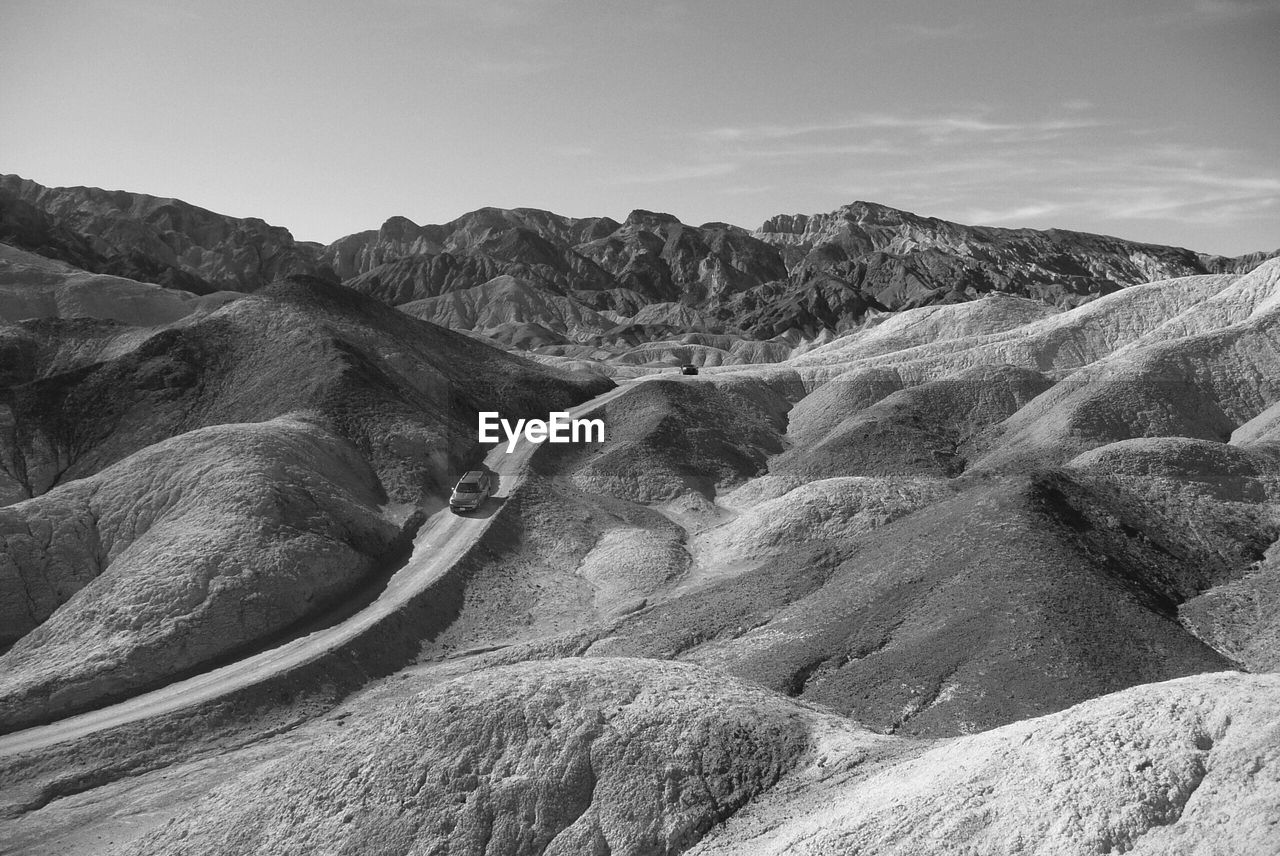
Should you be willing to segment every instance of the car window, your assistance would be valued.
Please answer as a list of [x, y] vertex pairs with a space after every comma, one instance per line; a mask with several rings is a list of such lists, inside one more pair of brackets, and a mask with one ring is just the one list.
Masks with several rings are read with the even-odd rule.
[[480, 491], [479, 485], [472, 483], [459, 483], [456, 488], [457, 492], [462, 493], [476, 493]]

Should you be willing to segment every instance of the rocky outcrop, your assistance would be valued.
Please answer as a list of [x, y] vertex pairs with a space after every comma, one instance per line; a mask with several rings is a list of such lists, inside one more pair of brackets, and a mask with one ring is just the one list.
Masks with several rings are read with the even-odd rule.
[[783, 248], [791, 269], [832, 266], [843, 259], [854, 259], [880, 252], [901, 257], [932, 249], [959, 259], [992, 276], [990, 287], [1005, 290], [1028, 283], [1033, 277], [1050, 282], [1069, 283], [1074, 278], [1087, 280], [1101, 288], [1108, 282], [1117, 285], [1211, 272], [1206, 265], [1226, 265], [1237, 261], [1195, 254], [1188, 250], [1062, 230], [1011, 229], [963, 225], [866, 202], [856, 202], [826, 214], [781, 216], [768, 220], [754, 233], [759, 239]]
[[699, 228], [685, 225], [670, 215], [637, 210], [632, 212], [618, 229], [606, 236], [578, 247], [577, 251], [593, 260], [616, 278], [620, 286], [634, 291], [653, 301], [678, 301], [697, 306], [769, 281], [785, 278], [786, 270], [776, 252], [753, 238], [744, 230], [722, 224], [710, 224]]

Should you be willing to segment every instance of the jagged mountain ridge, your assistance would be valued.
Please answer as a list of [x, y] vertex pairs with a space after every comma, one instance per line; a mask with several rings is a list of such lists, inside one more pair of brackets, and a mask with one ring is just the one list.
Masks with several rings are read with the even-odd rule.
[[[197, 292], [220, 290], [253, 291], [289, 272], [330, 276], [393, 307], [473, 289], [501, 276], [569, 301], [612, 322], [595, 330], [568, 331], [560, 317], [529, 319], [535, 330], [504, 330], [497, 337], [511, 347], [541, 347], [548, 341], [541, 328], [575, 341], [624, 346], [689, 332], [727, 333], [761, 340], [784, 336], [807, 338], [850, 329], [869, 313], [965, 300], [994, 290], [1070, 307], [1133, 284], [1196, 274], [1245, 272], [1276, 253], [1254, 253], [1233, 259], [1081, 232], [968, 226], [861, 201], [824, 214], [775, 215], [754, 232], [724, 223], [685, 224], [669, 214], [636, 210], [621, 222], [608, 217], [573, 218], [534, 208], [482, 208], [444, 224], [419, 225], [404, 217], [391, 217], [378, 229], [354, 233], [325, 246], [295, 240], [288, 230], [253, 219], [229, 218], [176, 200], [87, 188], [48, 188], [16, 176], [0, 176], [0, 240], [99, 273], [109, 273]], [[676, 303], [697, 311], [694, 327], [630, 328], [648, 306]], [[487, 334], [489, 329], [451, 318], [464, 329]]]
[[[590, 308], [633, 315], [652, 302], [681, 302], [715, 319], [718, 328], [768, 339], [794, 329], [812, 337], [824, 329], [843, 332], [871, 310], [901, 310], [1001, 290], [1069, 307], [1129, 285], [1176, 276], [1248, 270], [1267, 254], [1230, 259], [1182, 249], [1069, 231], [973, 227], [915, 215], [873, 203], [857, 202], [829, 214], [777, 216], [752, 233], [720, 222], [692, 227], [667, 214], [637, 210], [620, 224], [605, 218], [574, 220], [531, 209], [484, 209], [441, 226], [416, 226], [402, 218], [391, 219], [382, 229], [341, 238], [321, 256], [353, 287], [397, 305], [480, 284], [469, 280], [506, 275], [578, 300]], [[606, 231], [611, 232], [536, 258], [528, 249]], [[601, 288], [600, 271], [613, 279], [613, 289]]]
[[229, 217], [175, 199], [86, 187], [47, 187], [15, 175], [0, 175], [0, 241], [72, 264], [90, 272], [110, 274], [199, 293], [219, 291], [254, 291], [287, 274], [324, 274], [316, 262], [318, 246], [295, 241], [287, 229], [270, 225], [259, 219]]

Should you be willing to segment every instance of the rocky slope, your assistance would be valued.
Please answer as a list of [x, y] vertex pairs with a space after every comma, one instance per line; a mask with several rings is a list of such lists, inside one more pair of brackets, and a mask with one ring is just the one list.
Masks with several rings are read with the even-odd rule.
[[[0, 661], [0, 729], [37, 722], [139, 690], [260, 642], [334, 603], [389, 561], [426, 511], [438, 507], [457, 472], [476, 459], [476, 411], [498, 409], [510, 416], [544, 415], [608, 388], [608, 381], [575, 378], [517, 359], [493, 347], [407, 316], [325, 280], [296, 276], [224, 305], [146, 328], [109, 320], [46, 318], [0, 327], [0, 348], [6, 356], [0, 403], [0, 599]], [[108, 288], [94, 305], [111, 304]]]
[[[1244, 272], [1264, 260], [1265, 254], [1229, 259], [1084, 233], [970, 227], [859, 201], [829, 214], [773, 217], [754, 233], [723, 224], [686, 225], [669, 215], [637, 210], [621, 223], [602, 218], [572, 220], [541, 211], [485, 209], [442, 226], [418, 226], [402, 218], [392, 219], [381, 230], [348, 236], [326, 249], [322, 256], [350, 285], [395, 305], [478, 286], [495, 277], [514, 277], [525, 285], [572, 299], [586, 308], [616, 312], [642, 324], [643, 310], [657, 302], [678, 302], [698, 311], [698, 323], [766, 339], [792, 330], [813, 338], [823, 330], [848, 331], [868, 313], [963, 301], [992, 291], [1031, 297], [1058, 306], [1073, 306], [1123, 287], [1152, 280], [1213, 272]], [[565, 332], [554, 320], [549, 329]]]
[[152, 326], [169, 323], [197, 312], [209, 312], [240, 296], [237, 292], [220, 292], [198, 297], [190, 292], [103, 274], [92, 274], [58, 261], [0, 243], [0, 324], [43, 318], [96, 318], [137, 326]]
[[[187, 819], [169, 824], [125, 853], [219, 854], [250, 849], [260, 853], [431, 852], [475, 854], [679, 853], [794, 767], [806, 751], [811, 731], [834, 727], [833, 718], [793, 706], [756, 688], [684, 666], [641, 661], [600, 660], [529, 664], [467, 676], [418, 695], [289, 761], [216, 790]], [[877, 752], [884, 738], [854, 731], [844, 744], [856, 759]]]
[[1128, 510], [1115, 494], [1053, 476], [970, 488], [956, 496], [926, 484], [883, 491], [894, 500], [875, 499], [872, 482], [843, 502], [791, 511], [801, 498], [792, 491], [774, 508], [760, 537], [767, 549], [754, 553], [715, 552], [716, 540], [709, 533], [703, 584], [630, 618], [587, 649], [596, 654], [683, 658], [749, 678], [786, 693], [818, 701], [861, 722], [898, 733], [945, 735], [981, 730], [1062, 707], [1131, 685], [1233, 666], [1177, 622], [1177, 605], [1229, 578], [1245, 563], [1207, 565], [1205, 550], [1145, 509]]
[[86, 187], [50, 188], [14, 175], [0, 175], [0, 241], [72, 264], [87, 271], [115, 275], [200, 293], [219, 291], [252, 291], [290, 273], [317, 273], [316, 247], [297, 243], [286, 229], [269, 225], [256, 218], [238, 219], [219, 214], [173, 199]]
[[364, 716], [297, 755], [262, 765], [208, 794], [183, 815], [116, 853], [224, 854], [250, 848], [260, 853], [433, 852], [512, 855], [573, 853], [808, 854], [958, 852], [998, 856], [1271, 852], [1279, 842], [1274, 828], [1280, 783], [1274, 773], [1280, 688], [1274, 676], [1215, 674], [1152, 685], [1101, 698], [1064, 712], [933, 745], [876, 735], [849, 722], [700, 670], [643, 661], [605, 660], [529, 664], [477, 672]]
[[38, 722], [141, 689], [255, 642], [332, 603], [389, 558], [399, 529], [380, 514], [387, 499], [377, 476], [353, 446], [313, 422], [284, 418], [256, 424], [222, 425], [201, 429], [152, 445], [106, 469], [0, 511], [0, 646], [13, 645], [0, 659], [0, 731]]
[[39, 495], [53, 486], [91, 474], [155, 442], [203, 426], [232, 422], [260, 421], [295, 412], [313, 412], [371, 461], [389, 495], [397, 502], [436, 501], [460, 466], [476, 455], [475, 412], [498, 409], [513, 416], [543, 414], [605, 389], [607, 382], [578, 379], [534, 365], [463, 336], [417, 320], [332, 283], [296, 276], [205, 315], [143, 333], [70, 322], [38, 321], [0, 328], [0, 348], [13, 355], [11, 374], [0, 395], [0, 498], [9, 501]]
[[676, 382], [655, 381], [646, 383], [609, 404], [602, 416], [612, 428], [606, 441], [573, 476], [575, 485], [590, 492], [646, 502], [673, 498], [690, 492], [713, 498], [718, 488], [762, 471], [767, 455], [781, 451], [779, 411], [787, 405], [779, 396], [752, 398], [736, 394], [732, 389], [698, 388]]
[[1280, 848], [1277, 817], [1280, 781], [1276, 773], [1276, 707], [1280, 685], [1276, 677], [1221, 674], [1194, 677], [1138, 688], [1083, 704], [1068, 711], [945, 743], [916, 757], [844, 777], [830, 775], [818, 786], [781, 787], [749, 807], [689, 852], [699, 856], [872, 853], [896, 856], [926, 852], [991, 854], [995, 856], [1084, 856], [1097, 853], [1174, 854], [1271, 853]]
[[841, 271], [869, 287], [882, 301], [900, 304], [939, 288], [968, 287], [980, 292], [994, 290], [1055, 298], [1069, 304], [1086, 295], [1109, 291], [1130, 284], [1233, 268], [1233, 260], [1198, 255], [1186, 250], [1078, 232], [969, 226], [917, 215], [873, 203], [857, 202], [827, 214], [780, 216], [764, 222], [755, 236], [781, 249], [792, 272]]

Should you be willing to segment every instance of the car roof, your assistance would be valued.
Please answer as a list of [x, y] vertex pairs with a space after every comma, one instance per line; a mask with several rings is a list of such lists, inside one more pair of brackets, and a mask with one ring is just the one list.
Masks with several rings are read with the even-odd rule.
[[460, 478], [459, 482], [473, 482], [482, 480], [486, 475], [484, 471], [468, 471]]

